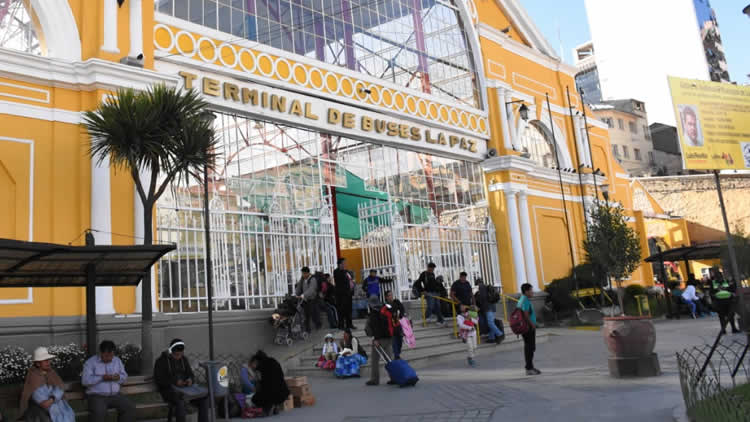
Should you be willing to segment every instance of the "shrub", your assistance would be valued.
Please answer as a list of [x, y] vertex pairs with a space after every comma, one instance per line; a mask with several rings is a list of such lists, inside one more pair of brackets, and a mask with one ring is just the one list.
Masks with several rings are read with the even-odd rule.
[[626, 299], [630, 299], [635, 300], [636, 295], [645, 295], [646, 293], [646, 289], [642, 286], [638, 284], [632, 284], [634, 285], [630, 285], [625, 288], [625, 295]]
[[[596, 274], [592, 265], [588, 264], [582, 264], [575, 267], [569, 276], [554, 280], [545, 287], [545, 291], [549, 294], [548, 301], [552, 303], [554, 310], [561, 313], [565, 313], [574, 312], [578, 307], [578, 301], [572, 295], [572, 291], [576, 290], [576, 284], [579, 289], [586, 289], [601, 286], [604, 278]], [[577, 280], [573, 278], [573, 273], [575, 273]]]
[[31, 364], [31, 355], [25, 352], [23, 348], [16, 346], [8, 346], [0, 350], [0, 385], [20, 383], [24, 382], [27, 371]]
[[115, 353], [122, 361], [126, 371], [129, 375], [138, 374], [140, 373], [142, 349], [139, 346], [131, 344], [125, 344], [118, 347]]

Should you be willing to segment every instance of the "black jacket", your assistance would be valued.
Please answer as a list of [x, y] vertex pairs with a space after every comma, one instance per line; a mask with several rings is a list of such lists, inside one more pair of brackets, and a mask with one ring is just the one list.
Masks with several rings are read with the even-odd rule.
[[267, 409], [273, 406], [282, 404], [287, 398], [291, 394], [285, 381], [283, 371], [280, 364], [276, 359], [269, 357], [265, 357], [258, 362], [257, 370], [260, 374], [260, 381], [257, 387], [257, 392], [253, 395], [252, 400], [255, 405], [262, 408]]
[[350, 279], [347, 270], [343, 270], [337, 268], [333, 274], [335, 285], [336, 296], [343, 298], [350, 297], [352, 296], [352, 292], [350, 284]]
[[420, 275], [416, 282], [417, 291], [420, 293], [425, 292], [435, 294], [440, 294], [444, 290], [444, 286], [441, 286], [439, 282], [437, 282], [435, 274], [427, 271], [423, 271]]
[[194, 375], [188, 359], [185, 355], [179, 361], [174, 359], [169, 352], [164, 351], [155, 363], [154, 370], [154, 381], [157, 385], [162, 398], [166, 401], [174, 401], [176, 398], [176, 393], [171, 388], [177, 381], [190, 379], [195, 382]]

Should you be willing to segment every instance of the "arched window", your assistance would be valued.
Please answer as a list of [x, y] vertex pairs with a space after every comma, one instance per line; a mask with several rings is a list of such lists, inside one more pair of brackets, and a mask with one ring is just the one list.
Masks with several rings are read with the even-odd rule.
[[466, 32], [455, 2], [463, 0], [160, 0], [155, 1], [157, 11], [204, 26], [234, 35], [237, 41], [245, 39], [332, 64], [337, 65], [403, 86], [477, 107], [481, 104], [474, 62]]
[[530, 122], [526, 127], [521, 137], [520, 150], [523, 153], [528, 153], [530, 159], [542, 166], [548, 168], [557, 167], [556, 162], [554, 148], [544, 130], [538, 123]]
[[0, 48], [4, 48], [21, 51], [37, 55], [46, 55], [46, 49], [38, 36], [37, 27], [38, 20], [32, 11], [28, 10], [23, 0], [0, 0]]

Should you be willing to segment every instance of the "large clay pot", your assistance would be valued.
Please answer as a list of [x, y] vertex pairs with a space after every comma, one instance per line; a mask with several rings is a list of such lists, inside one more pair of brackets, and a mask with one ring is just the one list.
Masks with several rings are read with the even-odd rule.
[[604, 318], [603, 333], [605, 342], [609, 350], [611, 356], [619, 358], [632, 358], [649, 356], [653, 352], [655, 344], [655, 331], [653, 323], [650, 317], [620, 316], [622, 317], [608, 317]]

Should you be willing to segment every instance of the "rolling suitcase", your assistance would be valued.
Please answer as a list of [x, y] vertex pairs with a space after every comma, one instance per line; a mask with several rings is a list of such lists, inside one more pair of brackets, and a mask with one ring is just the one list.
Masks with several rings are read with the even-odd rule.
[[388, 373], [390, 378], [398, 385], [401, 387], [414, 386], [419, 380], [415, 371], [404, 359], [392, 360], [388, 354], [383, 350], [382, 346], [377, 346], [376, 349], [378, 353], [386, 363], [385, 368]]

